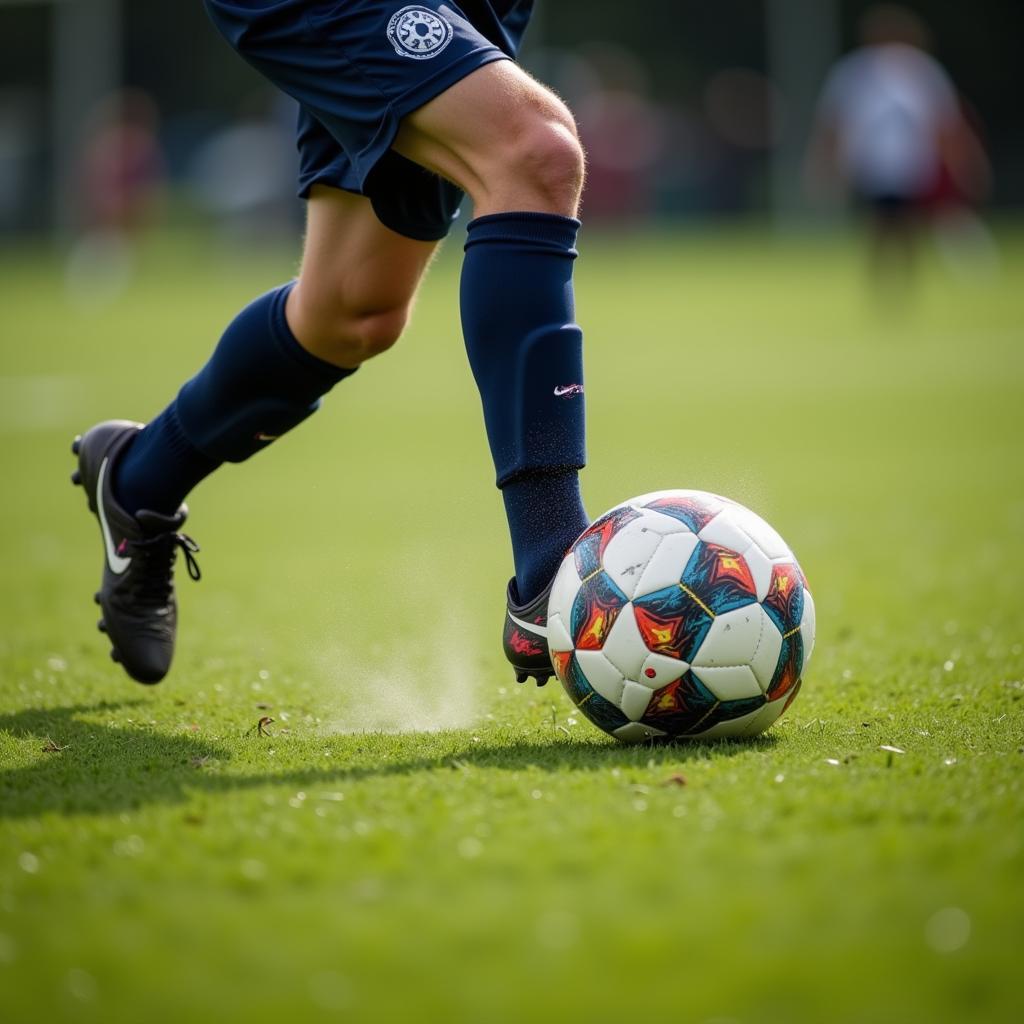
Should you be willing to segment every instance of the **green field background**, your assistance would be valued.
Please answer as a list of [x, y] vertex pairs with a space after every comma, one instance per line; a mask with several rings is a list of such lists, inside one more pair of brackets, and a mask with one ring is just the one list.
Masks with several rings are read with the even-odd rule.
[[128, 288], [108, 303], [67, 292], [62, 261], [42, 250], [1, 250], [0, 359], [0, 1019], [7, 1021], [691, 1021], [705, 1024], [1020, 1021], [1023, 1009], [1017, 972], [1024, 935], [1024, 539], [1024, 233], [1010, 225], [998, 234], [1001, 271], [955, 273], [928, 250], [913, 295], [889, 304], [868, 288], [860, 238], [775, 239], [754, 231], [584, 235], [578, 270], [578, 316], [586, 332], [590, 464], [582, 479], [590, 513], [652, 488], [693, 487], [729, 494], [768, 518], [796, 550], [817, 602], [819, 639], [800, 699], [769, 735], [752, 743], [625, 748], [595, 731], [557, 688], [517, 688], [499, 650], [503, 593], [511, 562], [503, 516], [457, 324], [458, 245], [455, 239], [430, 272], [411, 329], [398, 346], [337, 388], [314, 419], [249, 464], [225, 468], [195, 491], [188, 531], [201, 543], [202, 582], [179, 581], [182, 627], [175, 672], [155, 690], [132, 685], [109, 660], [92, 603], [102, 552], [81, 492], [69, 487], [71, 436], [102, 417], [150, 418], [197, 367], [239, 305], [293, 273], [297, 250], [262, 243], [239, 247], [202, 235], [165, 236], [141, 246]]

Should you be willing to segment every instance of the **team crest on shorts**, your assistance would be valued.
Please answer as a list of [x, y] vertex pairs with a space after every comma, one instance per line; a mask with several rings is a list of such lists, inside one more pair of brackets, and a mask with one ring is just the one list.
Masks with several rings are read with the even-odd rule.
[[435, 57], [449, 44], [453, 36], [453, 29], [449, 22], [428, 8], [413, 5], [402, 8], [390, 19], [387, 29], [388, 38], [399, 55], [417, 59], [427, 59]]

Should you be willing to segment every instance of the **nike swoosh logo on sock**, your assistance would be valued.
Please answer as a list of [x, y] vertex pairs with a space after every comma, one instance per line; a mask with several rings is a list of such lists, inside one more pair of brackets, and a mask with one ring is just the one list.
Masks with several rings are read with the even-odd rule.
[[109, 461], [106, 456], [101, 464], [97, 482], [97, 507], [106, 553], [108, 565], [112, 573], [119, 575], [123, 574], [131, 564], [132, 558], [118, 555], [106, 517], [103, 500], [104, 483]]
[[548, 635], [547, 627], [536, 624], [527, 623], [514, 615], [510, 612], [507, 612], [510, 620], [519, 627], [524, 630], [535, 635], [540, 636], [546, 639]]
[[583, 394], [584, 390], [583, 385], [579, 384], [573, 384], [564, 386], [555, 386], [553, 394], [557, 397], [566, 397], [574, 395]]

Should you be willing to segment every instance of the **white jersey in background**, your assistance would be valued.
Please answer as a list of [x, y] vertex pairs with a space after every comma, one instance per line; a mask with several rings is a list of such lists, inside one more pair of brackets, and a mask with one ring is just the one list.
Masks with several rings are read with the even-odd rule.
[[902, 43], [866, 46], [841, 59], [828, 76], [820, 103], [820, 118], [834, 125], [838, 135], [838, 157], [845, 177], [857, 193], [872, 197], [915, 198], [927, 192], [936, 181], [941, 167], [940, 139], [943, 129], [959, 117], [956, 93], [949, 76], [935, 60], [917, 48]]

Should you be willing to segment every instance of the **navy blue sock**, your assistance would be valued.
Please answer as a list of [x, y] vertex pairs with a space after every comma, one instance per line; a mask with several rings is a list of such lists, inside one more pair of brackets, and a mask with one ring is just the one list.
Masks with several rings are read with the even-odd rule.
[[142, 508], [173, 514], [191, 489], [224, 461], [242, 462], [315, 412], [321, 397], [338, 381], [355, 371], [329, 364], [305, 350], [291, 332], [285, 317], [285, 303], [294, 283], [289, 283], [253, 301], [228, 326], [209, 361], [180, 391], [174, 402], [141, 431], [115, 468], [114, 491], [121, 505], [132, 514]]
[[488, 439], [509, 522], [516, 573], [516, 588], [522, 602], [531, 601], [547, 584], [567, 548], [588, 523], [579, 492], [577, 472], [585, 463], [585, 417], [582, 364], [582, 333], [574, 321], [572, 276], [578, 220], [550, 214], [524, 212], [490, 215], [473, 220], [468, 226], [461, 286], [461, 312], [468, 356], [481, 396]]
[[508, 520], [514, 559], [517, 590], [521, 603], [528, 603], [550, 582], [568, 548], [589, 523], [582, 505], [577, 470], [565, 470], [552, 473], [516, 477], [502, 488], [502, 496]]
[[142, 508], [173, 515], [191, 489], [220, 465], [220, 461], [209, 458], [193, 447], [183, 433], [177, 416], [176, 403], [172, 403], [141, 430], [114, 467], [113, 491], [122, 507], [134, 516]]

